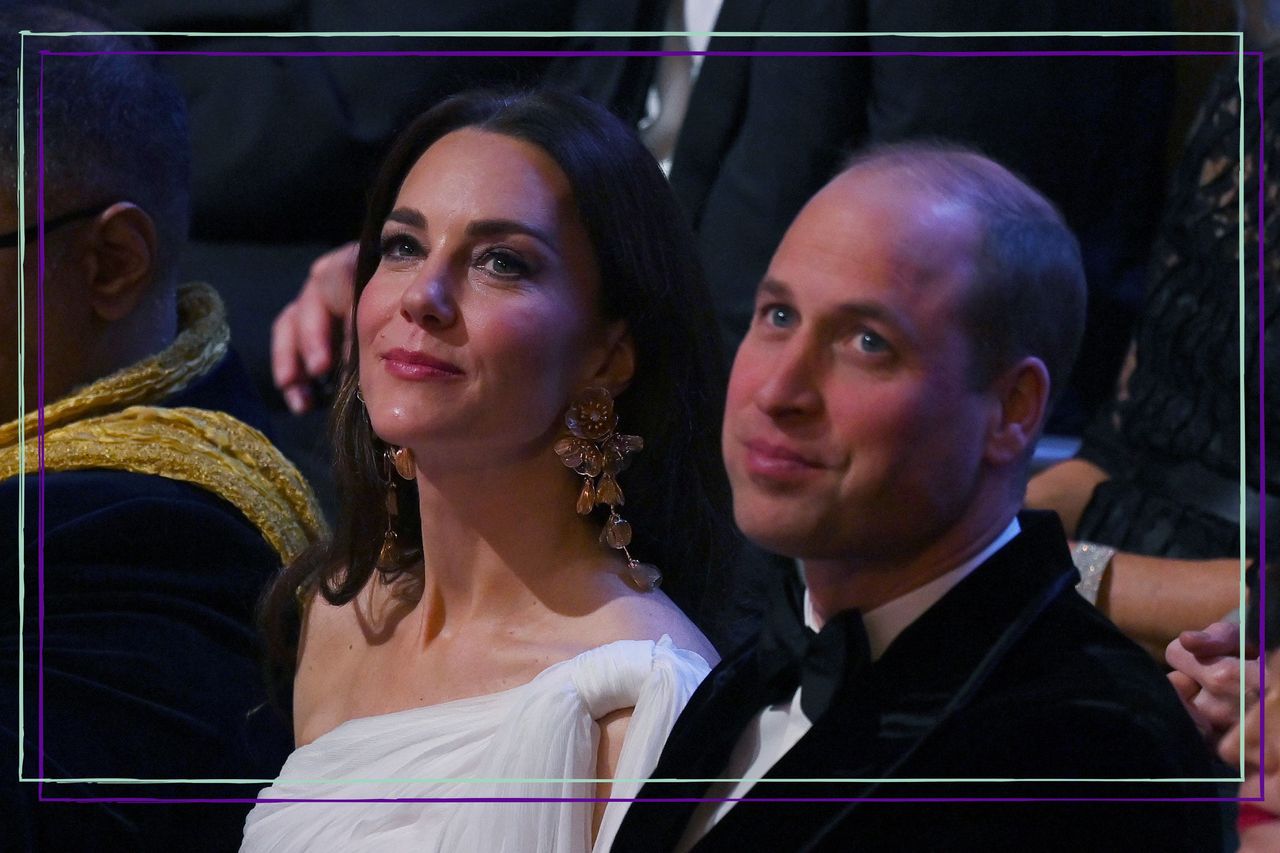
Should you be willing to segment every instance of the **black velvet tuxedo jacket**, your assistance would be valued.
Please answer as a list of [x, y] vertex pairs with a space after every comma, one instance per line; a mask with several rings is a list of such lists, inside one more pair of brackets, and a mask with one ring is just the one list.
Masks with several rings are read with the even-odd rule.
[[[1006, 781], [1018, 779], [1081, 780], [1200, 778], [1228, 775], [1213, 763], [1166, 679], [1150, 658], [1074, 592], [1077, 577], [1056, 515], [1023, 512], [1020, 534], [904, 630], [858, 682], [844, 684], [831, 707], [746, 795], [750, 798], [856, 798], [856, 803], [738, 803], [703, 838], [695, 850], [1041, 850], [1212, 851], [1222, 846], [1217, 805], [1153, 803], [895, 803], [876, 800], [909, 797], [1160, 797], [1216, 796], [1212, 784], [1144, 781]], [[714, 669], [677, 720], [652, 779], [717, 778], [744, 726], [760, 708], [752, 700], [756, 666], [754, 644], [748, 644]], [[612, 849], [616, 851], [670, 851], [682, 836], [693, 804], [645, 803], [643, 799], [705, 797], [706, 783], [649, 781], [632, 804]], [[893, 782], [902, 779], [989, 779], [1005, 781]], [[864, 780], [820, 783], [771, 780], [800, 778]]]
[[[43, 661], [37, 631], [37, 478], [34, 474], [0, 483], [0, 506], [9, 525], [14, 518], [20, 490], [26, 492], [24, 671], [25, 777], [38, 777], [40, 747], [46, 778], [270, 779], [276, 775], [293, 742], [285, 719], [267, 707], [253, 612], [262, 589], [280, 567], [280, 559], [255, 526], [227, 501], [194, 485], [151, 475], [111, 470], [52, 472], [45, 475], [44, 517]], [[174, 805], [38, 802], [35, 784], [16, 785], [18, 650], [17, 600], [18, 548], [12, 525], [0, 540], [0, 573], [7, 591], [0, 633], [0, 746], [9, 761], [0, 790], [0, 851], [226, 851], [237, 849], [248, 804]], [[261, 430], [266, 418], [240, 363], [231, 353], [209, 375], [163, 402], [226, 412]], [[60, 784], [44, 785], [44, 798], [242, 798], [256, 795], [257, 785]], [[43, 743], [38, 742], [38, 686], [44, 697]]]

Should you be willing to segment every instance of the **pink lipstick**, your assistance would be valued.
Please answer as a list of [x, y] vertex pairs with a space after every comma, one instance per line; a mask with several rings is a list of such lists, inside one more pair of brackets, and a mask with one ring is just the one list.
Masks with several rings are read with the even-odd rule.
[[387, 373], [400, 378], [419, 381], [434, 379], [448, 379], [463, 376], [462, 369], [450, 362], [430, 356], [425, 353], [398, 348], [380, 354]]

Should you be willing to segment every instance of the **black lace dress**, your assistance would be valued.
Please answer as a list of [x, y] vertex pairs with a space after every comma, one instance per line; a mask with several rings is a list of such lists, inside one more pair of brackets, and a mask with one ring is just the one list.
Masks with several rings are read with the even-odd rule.
[[[1240, 95], [1234, 61], [1214, 80], [1177, 170], [1154, 251], [1145, 306], [1135, 333], [1135, 348], [1117, 399], [1093, 421], [1079, 455], [1103, 468], [1112, 478], [1096, 489], [1077, 529], [1077, 537], [1144, 554], [1180, 558], [1230, 557], [1240, 553], [1239, 478], [1241, 472], [1238, 184]], [[1258, 555], [1258, 503], [1267, 502], [1268, 551], [1276, 554], [1277, 498], [1280, 492], [1280, 424], [1262, 413], [1280, 411], [1276, 377], [1280, 366], [1280, 331], [1275, 320], [1280, 301], [1277, 205], [1280, 184], [1280, 57], [1273, 55], [1264, 59], [1264, 165], [1265, 205], [1264, 249], [1265, 305], [1259, 306], [1259, 121], [1257, 57], [1246, 57], [1243, 87], [1245, 95], [1244, 188], [1244, 467], [1249, 488], [1247, 554]], [[1261, 487], [1260, 430], [1264, 425], [1268, 467]], [[1260, 363], [1259, 317], [1264, 338], [1265, 364]], [[1268, 387], [1260, 389], [1264, 367]]]

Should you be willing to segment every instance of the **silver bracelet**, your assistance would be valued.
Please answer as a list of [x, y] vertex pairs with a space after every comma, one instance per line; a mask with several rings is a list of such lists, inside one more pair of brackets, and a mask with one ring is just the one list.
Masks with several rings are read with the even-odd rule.
[[1096, 604], [1102, 580], [1116, 552], [1115, 548], [1087, 541], [1080, 541], [1071, 546], [1071, 556], [1081, 578], [1076, 587], [1077, 592], [1091, 604]]

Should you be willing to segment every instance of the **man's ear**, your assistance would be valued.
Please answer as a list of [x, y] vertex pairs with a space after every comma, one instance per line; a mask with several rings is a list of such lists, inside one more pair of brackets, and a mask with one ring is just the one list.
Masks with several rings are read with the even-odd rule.
[[149, 290], [156, 264], [157, 239], [155, 224], [146, 212], [130, 202], [117, 202], [96, 218], [87, 237], [86, 257], [89, 286], [89, 300], [95, 314], [101, 321], [114, 322], [129, 316]]
[[1018, 361], [994, 381], [992, 388], [998, 405], [993, 413], [984, 456], [992, 465], [1004, 465], [1023, 458], [1030, 453], [1039, 434], [1046, 415], [1050, 385], [1048, 370], [1039, 358], [1028, 356]]
[[601, 355], [599, 364], [589, 384], [604, 387], [615, 397], [623, 392], [629, 386], [635, 370], [635, 344], [625, 321], [619, 320], [608, 324], [603, 339], [603, 346], [599, 351]]

